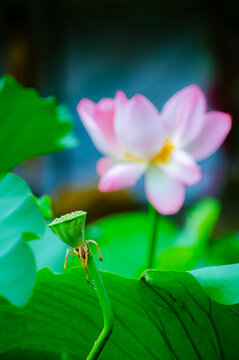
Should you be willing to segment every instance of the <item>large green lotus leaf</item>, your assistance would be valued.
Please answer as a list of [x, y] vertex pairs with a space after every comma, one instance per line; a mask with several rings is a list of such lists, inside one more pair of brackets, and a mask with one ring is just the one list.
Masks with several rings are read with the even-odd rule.
[[[190, 273], [149, 270], [144, 273], [141, 280], [126, 278], [109, 273], [102, 273], [103, 278], [114, 313], [115, 320], [113, 333], [101, 354], [99, 359], [112, 360], [124, 359], [134, 360], [157, 359], [169, 360], [173, 359], [184, 360], [202, 359], [207, 360], [216, 359], [237, 360], [239, 352], [238, 334], [239, 330], [239, 305], [223, 305], [215, 302], [208, 297], [195, 278]], [[48, 269], [43, 269], [38, 273], [36, 282], [31, 299], [24, 307], [20, 308], [15, 307], [2, 298], [0, 306], [0, 330], [5, 335], [0, 337], [0, 350], [3, 352], [13, 348], [18, 348], [68, 353], [80, 360], [85, 359], [99, 334], [102, 328], [102, 317], [94, 289], [86, 282], [84, 271], [80, 268], [75, 268], [59, 275], [55, 275]]]
[[4, 295], [17, 305], [22, 305], [29, 298], [36, 274], [36, 268], [34, 256], [26, 240], [39, 239], [44, 235], [46, 226], [44, 218], [39, 208], [33, 199], [30, 189], [22, 179], [15, 175], [10, 173], [1, 178], [0, 183], [0, 202], [1, 206], [0, 223], [0, 294]]
[[47, 352], [39, 350], [30, 350], [16, 349], [12, 349], [3, 354], [1, 354], [1, 360], [34, 360], [62, 360], [62, 358], [60, 354], [51, 352]]
[[33, 157], [51, 153], [56, 151], [71, 147], [76, 145], [76, 140], [71, 133], [72, 120], [67, 108], [63, 105], [57, 106], [56, 100], [52, 97], [45, 99], [41, 98], [35, 89], [26, 89], [9, 76], [4, 76], [1, 81], [0, 88], [0, 151], [1, 155], [0, 160], [0, 173], [4, 173], [10, 171], [17, 165], [28, 159]]

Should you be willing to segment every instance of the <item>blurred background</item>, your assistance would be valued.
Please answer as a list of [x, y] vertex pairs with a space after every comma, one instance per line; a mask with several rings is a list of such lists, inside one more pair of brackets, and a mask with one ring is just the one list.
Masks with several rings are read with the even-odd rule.
[[239, 175], [238, 158], [239, 76], [239, 35], [238, 14], [232, 1], [224, 1], [156, 0], [125, 0], [121, 1], [71, 0], [46, 1], [46, 0], [23, 1], [2, 0], [0, 14], [0, 68], [1, 74], [8, 73], [12, 75], [23, 85], [37, 88], [43, 96], [55, 95], [59, 101], [68, 104], [74, 118], [74, 129], [81, 143], [78, 148], [42, 158], [31, 160], [16, 170], [28, 183], [35, 194], [39, 196], [46, 193], [52, 196], [55, 215], [82, 208], [89, 211], [89, 221], [110, 213], [146, 207], [142, 181], [137, 187], [130, 190], [104, 194], [100, 194], [97, 189], [98, 178], [95, 169], [96, 162], [101, 156], [95, 148], [83, 127], [76, 111], [77, 104], [84, 96], [98, 102], [102, 97], [114, 97], [115, 91], [121, 89], [130, 97], [137, 93], [141, 93], [150, 98], [160, 110], [165, 101], [175, 92], [187, 85], [195, 82], [202, 88], [208, 98], [208, 108], [232, 113], [233, 119], [233, 129], [222, 149], [201, 164], [204, 172], [203, 182], [187, 189], [187, 206], [203, 196], [213, 195], [221, 199], [223, 211], [221, 221], [217, 229], [219, 233], [228, 228], [239, 229], [238, 216], [238, 193]]

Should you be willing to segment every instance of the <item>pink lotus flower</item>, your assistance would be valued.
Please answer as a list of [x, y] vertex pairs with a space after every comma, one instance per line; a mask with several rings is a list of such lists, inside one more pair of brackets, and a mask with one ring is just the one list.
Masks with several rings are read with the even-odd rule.
[[123, 92], [118, 91], [114, 99], [104, 98], [96, 104], [88, 99], [82, 99], [77, 107], [78, 112], [84, 125], [98, 150], [107, 156], [100, 159], [97, 164], [97, 170], [101, 178], [99, 184], [99, 190], [105, 192], [120, 189], [134, 185], [144, 173], [146, 195], [150, 203], [162, 214], [172, 214], [177, 212], [183, 204], [185, 197], [185, 187], [199, 182], [202, 176], [200, 167], [195, 163], [209, 156], [216, 151], [223, 142], [231, 128], [231, 115], [217, 111], [206, 112], [206, 99], [199, 87], [195, 85], [191, 85], [174, 94], [166, 103], [160, 113], [152, 103], [145, 97], [137, 94], [128, 100]]

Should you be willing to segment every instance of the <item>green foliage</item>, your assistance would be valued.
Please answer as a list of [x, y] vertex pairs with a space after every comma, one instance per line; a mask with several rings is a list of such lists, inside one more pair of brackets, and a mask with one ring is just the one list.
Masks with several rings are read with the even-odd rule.
[[51, 97], [44, 99], [40, 97], [36, 90], [24, 88], [12, 78], [8, 76], [4, 76], [1, 81], [0, 88], [0, 151], [1, 155], [0, 160], [0, 174], [10, 171], [17, 165], [30, 158], [51, 153], [74, 146], [78, 143], [71, 133], [72, 120], [67, 108], [63, 105], [57, 106], [55, 98]]
[[[135, 212], [133, 213], [129, 213], [111, 216], [101, 219], [86, 227], [86, 239], [93, 239], [98, 242], [99, 245], [102, 252], [103, 260], [102, 266], [103, 270], [111, 271], [124, 276], [139, 277], [146, 267], [147, 247], [149, 224], [148, 213]], [[158, 240], [157, 251], [172, 244], [176, 235], [178, 230], [175, 224], [165, 217], [161, 217], [158, 233]], [[73, 262], [78, 264], [76, 260]]]
[[[34, 196], [25, 182], [16, 175], [6, 173], [27, 159], [74, 146], [76, 141], [71, 132], [71, 118], [66, 107], [62, 105], [58, 106], [54, 98], [42, 99], [35, 90], [23, 88], [10, 77], [4, 76], [0, 85], [0, 202], [1, 206], [0, 223], [0, 327], [0, 352], [8, 352], [9, 356], [16, 356], [15, 348], [26, 349], [29, 356], [43, 358], [47, 355], [58, 359], [61, 353], [66, 353], [78, 359], [85, 359], [102, 327], [101, 312], [93, 289], [87, 284], [83, 269], [79, 268], [79, 259], [73, 258], [70, 271], [55, 276], [49, 269], [41, 269], [36, 277], [37, 270], [48, 263], [54, 271], [62, 271], [66, 247], [46, 226], [45, 218], [52, 219], [51, 200], [47, 195], [39, 199]], [[183, 272], [147, 270], [139, 281], [140, 274], [147, 268], [147, 246], [150, 221], [147, 213], [135, 213], [109, 216], [87, 226], [85, 239], [95, 239], [99, 244], [104, 260], [100, 268], [134, 279], [120, 276], [106, 272], [102, 274], [115, 316], [115, 327], [112, 336], [101, 354], [100, 359], [167, 359], [237, 359], [239, 351], [237, 336], [239, 329], [239, 265], [219, 266]], [[220, 212], [220, 205], [215, 199], [204, 199], [189, 211], [184, 225], [180, 230], [170, 219], [160, 216], [157, 232], [157, 243], [153, 266], [163, 270], [189, 270], [199, 266], [239, 262], [239, 245], [238, 234], [233, 233], [209, 242]]]
[[52, 203], [52, 202], [51, 198], [47, 195], [43, 195], [39, 198], [38, 198], [33, 195], [32, 196], [33, 200], [34, 200], [40, 209], [43, 215], [46, 219], [52, 219], [53, 215], [53, 212], [51, 207]]
[[200, 282], [207, 294], [214, 300], [224, 304], [235, 304], [239, 303], [239, 264], [230, 264], [232, 265], [219, 266], [196, 269], [189, 272]]
[[[203, 255], [207, 247], [213, 229], [219, 216], [220, 210], [220, 204], [214, 199], [203, 199], [190, 209], [186, 217], [184, 226], [180, 230], [170, 219], [159, 215], [157, 234], [157, 243], [155, 259], [152, 267], [164, 270], [189, 270], [194, 268]], [[93, 239], [97, 241], [102, 251], [103, 261], [103, 269], [109, 271], [125, 276], [138, 277], [147, 267], [147, 248], [148, 234], [150, 223], [147, 213], [136, 212], [111, 216], [97, 221], [86, 228], [86, 239]], [[77, 258], [72, 261], [72, 266], [78, 264]]]
[[[208, 297], [195, 278], [190, 273], [149, 270], [144, 273], [141, 280], [130, 279], [108, 273], [102, 273], [103, 278], [115, 316], [115, 326], [112, 336], [101, 354], [99, 359], [138, 359], [177, 359], [181, 360], [203, 359], [207, 360], [216, 359], [237, 360], [239, 351], [238, 335], [239, 327], [238, 317], [239, 313], [239, 305], [223, 305], [215, 302]], [[102, 327], [102, 318], [94, 290], [87, 284], [83, 269], [76, 268], [56, 276], [47, 269], [43, 269], [39, 272], [31, 299], [23, 308], [17, 308], [1, 298], [0, 309], [0, 331], [4, 332], [5, 336], [0, 337], [0, 350], [3, 352], [16, 347], [28, 349], [70, 353], [80, 360], [85, 359]], [[239, 281], [238, 269], [233, 269], [236, 274], [234, 281]]]
[[[68, 246], [59, 240], [57, 236], [53, 234], [49, 227], [47, 227], [44, 235], [41, 239], [32, 241], [28, 243], [34, 255], [36, 263], [37, 268], [39, 271], [42, 267], [49, 266], [52, 271], [59, 273], [64, 271], [64, 260]], [[77, 264], [79, 267], [79, 262]]]
[[185, 220], [185, 225], [176, 237], [173, 244], [158, 255], [156, 266], [158, 268], [168, 270], [189, 270], [195, 268], [198, 262], [203, 255], [208, 245], [211, 234], [219, 217], [220, 211], [220, 204], [216, 199], [210, 198], [205, 198], [192, 207], [189, 211]]
[[202, 259], [200, 260], [199, 265], [202, 266], [209, 266], [218, 265], [231, 264], [239, 262], [239, 233], [232, 232], [224, 235], [217, 238], [213, 239], [207, 248]]
[[1, 205], [0, 224], [0, 293], [8, 298], [16, 305], [22, 305], [30, 296], [36, 273], [36, 268], [34, 256], [26, 240], [38, 239], [44, 234], [45, 228], [45, 220], [39, 208], [34, 201], [30, 190], [26, 183], [20, 178], [13, 174], [8, 174], [0, 179], [0, 201]]
[[71, 132], [72, 120], [67, 108], [63, 105], [58, 106], [54, 98], [42, 99], [35, 90], [24, 88], [9, 76], [3, 76], [0, 85], [0, 196], [1, 211], [0, 218], [0, 293], [17, 305], [22, 305], [30, 296], [36, 273], [38, 263], [29, 244], [30, 240], [43, 238], [46, 227], [45, 218], [52, 218], [51, 203], [49, 196], [44, 196], [38, 199], [33, 195], [25, 182], [15, 175], [6, 173], [22, 162], [32, 157], [41, 155], [72, 147], [77, 143]]

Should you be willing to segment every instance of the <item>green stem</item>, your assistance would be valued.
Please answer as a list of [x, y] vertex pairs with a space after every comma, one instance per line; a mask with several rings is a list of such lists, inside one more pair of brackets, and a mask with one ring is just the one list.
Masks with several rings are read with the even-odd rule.
[[157, 229], [158, 213], [155, 209], [150, 203], [149, 206], [149, 223], [148, 242], [148, 248], [147, 265], [148, 269], [151, 269], [153, 265], [153, 262], [156, 248], [157, 240]]
[[90, 352], [86, 360], [94, 360], [98, 358], [103, 348], [107, 342], [112, 332], [113, 328], [113, 315], [111, 306], [106, 292], [102, 278], [98, 270], [94, 261], [93, 256], [90, 255], [88, 264], [87, 268], [90, 280], [96, 292], [103, 315], [104, 325], [103, 329], [99, 336], [95, 342], [93, 347]]

